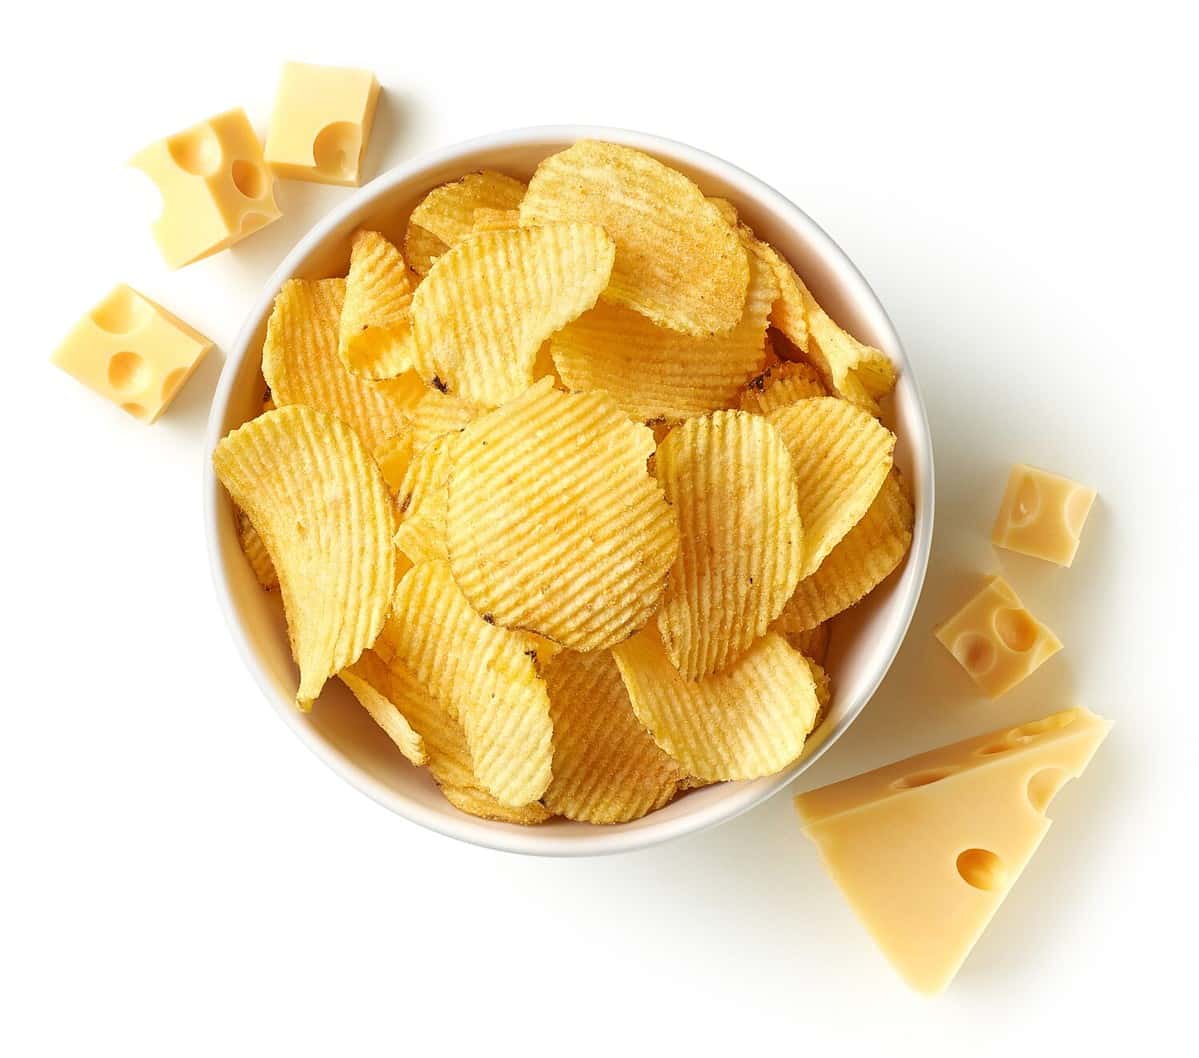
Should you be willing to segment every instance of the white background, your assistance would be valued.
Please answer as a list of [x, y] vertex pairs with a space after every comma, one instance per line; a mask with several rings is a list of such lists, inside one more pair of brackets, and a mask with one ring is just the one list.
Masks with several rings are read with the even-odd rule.
[[[3, 648], [7, 679], [0, 755], [0, 1052], [15, 1055], [315, 1054], [559, 1052], [1006, 1054], [1191, 1033], [1196, 930], [1195, 451], [1195, 90], [1193, 40], [1165, 5], [988, 5], [907, 5], [631, 4], [297, 3], [31, 5], [3, 31], [6, 358]], [[886, 684], [848, 735], [802, 781], [813, 786], [945, 741], [1081, 702], [1117, 722], [1089, 771], [1054, 802], [1054, 828], [948, 994], [932, 1002], [907, 993], [853, 919], [801, 833], [786, 795], [721, 828], [653, 851], [595, 861], [528, 860], [458, 845], [384, 812], [337, 779], [277, 722], [235, 654], [215, 605], [201, 537], [201, 430], [223, 356], [212, 355], [160, 424], [147, 430], [46, 363], [59, 336], [118, 279], [142, 288], [226, 347], [274, 264], [343, 190], [284, 182], [277, 189], [285, 218], [232, 251], [171, 275], [148, 236], [157, 196], [122, 160], [145, 143], [231, 105], [244, 104], [262, 129], [284, 58], [372, 67], [387, 87], [366, 161], [369, 176], [424, 149], [508, 126], [578, 122], [635, 127], [691, 142], [748, 168], [800, 204], [846, 248], [887, 305], [920, 376], [936, 441], [938, 504], [933, 564], [911, 635]], [[1067, 649], [1000, 703], [984, 703], [928, 630], [968, 595], [979, 573], [1002, 569]], [[1040, 463], [1100, 489], [1076, 565], [1068, 571], [991, 550], [986, 536], [1011, 461]]]

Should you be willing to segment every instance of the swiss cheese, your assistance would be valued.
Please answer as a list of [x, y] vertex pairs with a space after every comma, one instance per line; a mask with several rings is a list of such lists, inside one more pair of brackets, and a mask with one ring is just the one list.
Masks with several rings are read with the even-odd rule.
[[999, 547], [1070, 567], [1076, 554], [1082, 529], [1096, 496], [1095, 490], [1046, 471], [1020, 464], [1013, 466], [992, 534], [992, 542]]

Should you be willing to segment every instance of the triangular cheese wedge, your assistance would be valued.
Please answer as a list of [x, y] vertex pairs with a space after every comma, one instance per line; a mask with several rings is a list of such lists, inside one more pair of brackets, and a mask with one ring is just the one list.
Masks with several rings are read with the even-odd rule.
[[795, 798], [807, 834], [817, 843], [825, 864], [856, 913], [890, 961], [911, 986], [924, 993], [938, 993], [948, 985], [1050, 828], [1045, 809], [1066, 780], [1080, 775], [1111, 727], [1109, 721], [1077, 707], [1013, 729], [1006, 729], [933, 750]]

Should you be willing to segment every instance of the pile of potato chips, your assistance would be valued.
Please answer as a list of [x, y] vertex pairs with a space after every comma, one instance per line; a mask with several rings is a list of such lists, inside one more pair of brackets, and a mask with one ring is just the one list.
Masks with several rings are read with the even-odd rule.
[[892, 464], [895, 436], [876, 416], [896, 377], [887, 356], [851, 337], [824, 312], [787, 261], [740, 222], [734, 207], [648, 155], [619, 145], [585, 141], [544, 159], [528, 183], [486, 170], [432, 190], [412, 213], [402, 248], [373, 230], [356, 233], [346, 278], [288, 281], [275, 301], [261, 360], [269, 395], [262, 414], [222, 439], [213, 456], [218, 475], [236, 504], [242, 549], [264, 589], [280, 591], [299, 677], [297, 706], [309, 709], [330, 677], [339, 677], [410, 762], [427, 769], [454, 806], [481, 817], [531, 825], [557, 815], [598, 824], [632, 821], [697, 785], [771, 775], [795, 760], [830, 701], [824, 662], [831, 620], [869, 593], [900, 564], [910, 544], [914, 511], [905, 481]]

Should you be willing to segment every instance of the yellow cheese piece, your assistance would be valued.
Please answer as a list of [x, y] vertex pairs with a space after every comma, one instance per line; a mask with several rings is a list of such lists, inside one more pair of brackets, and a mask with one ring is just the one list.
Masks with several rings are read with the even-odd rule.
[[274, 179], [263, 158], [262, 148], [244, 111], [237, 107], [144, 148], [129, 163], [141, 169], [156, 183], [163, 200], [163, 210], [151, 229], [168, 266], [177, 268], [225, 249], [280, 217], [274, 197]]
[[1001, 578], [997, 576], [989, 579], [983, 589], [960, 610], [935, 630], [936, 637], [954, 656], [988, 698], [997, 698], [1027, 677], [1063, 646], [1054, 633], [1034, 618], [1023, 606], [1013, 589]]
[[265, 149], [266, 160], [278, 175], [285, 178], [346, 186], [358, 186], [360, 182], [360, 164], [370, 133], [379, 92], [379, 83], [371, 71], [288, 62], [284, 66], [276, 96], [275, 105]]
[[934, 750], [795, 798], [807, 835], [818, 845], [823, 861], [858, 916], [891, 963], [912, 987], [926, 993], [938, 993], [948, 985], [1052, 825], [1043, 813], [1064, 782], [1081, 774], [1110, 728], [1110, 722], [1079, 707], [1010, 730], [1002, 730]]
[[143, 422], [153, 423], [170, 403], [212, 345], [211, 341], [157, 304], [124, 284], [116, 286], [109, 295], [77, 323], [52, 356], [52, 362], [100, 395], [106, 397]]
[[992, 534], [992, 541], [996, 546], [1070, 567], [1074, 559], [1083, 527], [1096, 496], [1095, 490], [1054, 474], [1022, 464], [1013, 466]]

